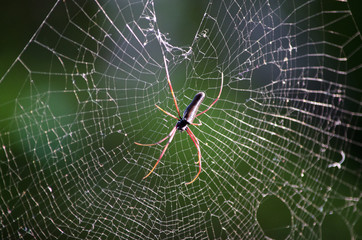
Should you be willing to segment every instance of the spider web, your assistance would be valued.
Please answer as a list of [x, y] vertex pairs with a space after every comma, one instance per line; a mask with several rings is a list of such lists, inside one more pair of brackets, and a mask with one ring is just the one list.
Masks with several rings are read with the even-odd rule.
[[[1, 104], [0, 139], [1, 238], [138, 239], [256, 239], [269, 237], [275, 239], [362, 238], [362, 230], [361, 86], [362, 52], [360, 23], [353, 12], [358, 8], [345, 1], [299, 1], [295, 0], [243, 1], [101, 1], [95, 0], [65, 1], [56, 2], [38, 29], [0, 81]], [[199, 140], [202, 157], [202, 172], [194, 184], [186, 185], [197, 173], [197, 150], [187, 133], [177, 133], [157, 168], [147, 179], [142, 180], [156, 162], [165, 144], [149, 147], [136, 146], [133, 142], [152, 143], [164, 138], [177, 122], [156, 108], [155, 104], [177, 116], [166, 78], [163, 57], [166, 57], [171, 80], [180, 109], [184, 110], [198, 91], [204, 91], [207, 95], [199, 111], [204, 110], [216, 99], [224, 73], [223, 90], [220, 99], [209, 111], [197, 118], [203, 125], [190, 127]]]

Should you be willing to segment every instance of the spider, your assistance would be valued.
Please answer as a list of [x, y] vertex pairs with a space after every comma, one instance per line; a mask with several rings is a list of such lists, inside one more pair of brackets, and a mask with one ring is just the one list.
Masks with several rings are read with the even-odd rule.
[[174, 136], [177, 130], [181, 131], [186, 131], [192, 140], [197, 149], [198, 155], [198, 160], [199, 170], [197, 174], [192, 181], [185, 184], [187, 185], [193, 183], [198, 177], [201, 172], [201, 154], [200, 150], [199, 141], [188, 126], [189, 125], [193, 125], [198, 126], [202, 125], [201, 122], [197, 123], [193, 123], [194, 119], [199, 116], [206, 112], [218, 101], [222, 91], [223, 83], [223, 73], [221, 73], [221, 85], [219, 93], [217, 97], [211, 105], [205, 110], [197, 114], [197, 112], [201, 104], [205, 97], [205, 93], [201, 92], [197, 93], [192, 101], [188, 106], [181, 117], [177, 102], [171, 83], [167, 66], [166, 57], [163, 58], [166, 72], [166, 76], [174, 102], [179, 118], [164, 110], [162, 108], [155, 104], [157, 108], [167, 115], [179, 121], [175, 124], [175, 126], [170, 133], [166, 137], [155, 143], [149, 144], [143, 144], [136, 142], [134, 143], [141, 146], [150, 146], [157, 145], [169, 138], [169, 139], [156, 163], [147, 175], [143, 177], [143, 179], [147, 178], [154, 170], [160, 161], [166, 151]]

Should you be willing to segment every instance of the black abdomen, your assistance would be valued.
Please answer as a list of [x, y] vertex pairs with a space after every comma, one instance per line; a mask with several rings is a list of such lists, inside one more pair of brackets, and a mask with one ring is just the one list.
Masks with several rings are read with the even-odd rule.
[[192, 101], [189, 105], [184, 112], [183, 117], [183, 119], [187, 121], [188, 124], [194, 123], [193, 122], [197, 114], [197, 112], [201, 104], [205, 97], [205, 93], [204, 92], [200, 92], [198, 93], [197, 93]]
[[176, 126], [178, 130], [183, 131], [184, 131], [188, 128], [186, 127], [193, 122], [197, 114], [198, 109], [202, 102], [205, 97], [205, 93], [201, 92], [199, 93], [197, 93], [192, 101], [189, 105], [184, 112], [183, 117], [183, 118], [179, 120]]

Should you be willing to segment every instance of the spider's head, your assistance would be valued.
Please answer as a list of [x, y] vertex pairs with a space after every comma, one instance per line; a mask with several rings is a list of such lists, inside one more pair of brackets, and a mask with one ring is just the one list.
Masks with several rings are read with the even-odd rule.
[[179, 131], [181, 131], [181, 132], [186, 130], [189, 124], [185, 119], [181, 119], [177, 122], [177, 126], [176, 126]]

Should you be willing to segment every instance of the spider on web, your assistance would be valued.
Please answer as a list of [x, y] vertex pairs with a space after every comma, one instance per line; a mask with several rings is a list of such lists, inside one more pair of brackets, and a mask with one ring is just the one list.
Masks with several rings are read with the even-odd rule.
[[199, 116], [206, 112], [218, 101], [222, 91], [223, 83], [223, 74], [221, 71], [221, 85], [219, 93], [217, 97], [211, 105], [207, 109], [202, 112], [197, 114], [197, 112], [201, 104], [205, 97], [205, 93], [201, 92], [197, 93], [192, 101], [188, 106], [181, 117], [177, 102], [172, 86], [170, 79], [166, 59], [164, 55], [164, 61], [167, 79], [174, 102], [179, 118], [164, 110], [162, 108], [155, 104], [156, 107], [167, 115], [172, 117], [178, 121], [175, 126], [170, 133], [166, 137], [155, 143], [149, 144], [143, 144], [136, 142], [134, 143], [141, 146], [150, 146], [157, 145], [169, 138], [169, 139], [162, 152], [158, 160], [154, 166], [151, 170], [143, 179], [147, 178], [154, 170], [160, 161], [172, 140], [177, 130], [181, 131], [186, 131], [192, 140], [196, 147], [198, 152], [198, 160], [199, 170], [197, 174], [194, 179], [186, 184], [190, 184], [194, 182], [198, 177], [201, 172], [201, 153], [198, 139], [196, 137], [188, 126], [189, 125], [199, 126], [202, 125], [201, 122], [197, 123], [193, 123], [194, 119]]

